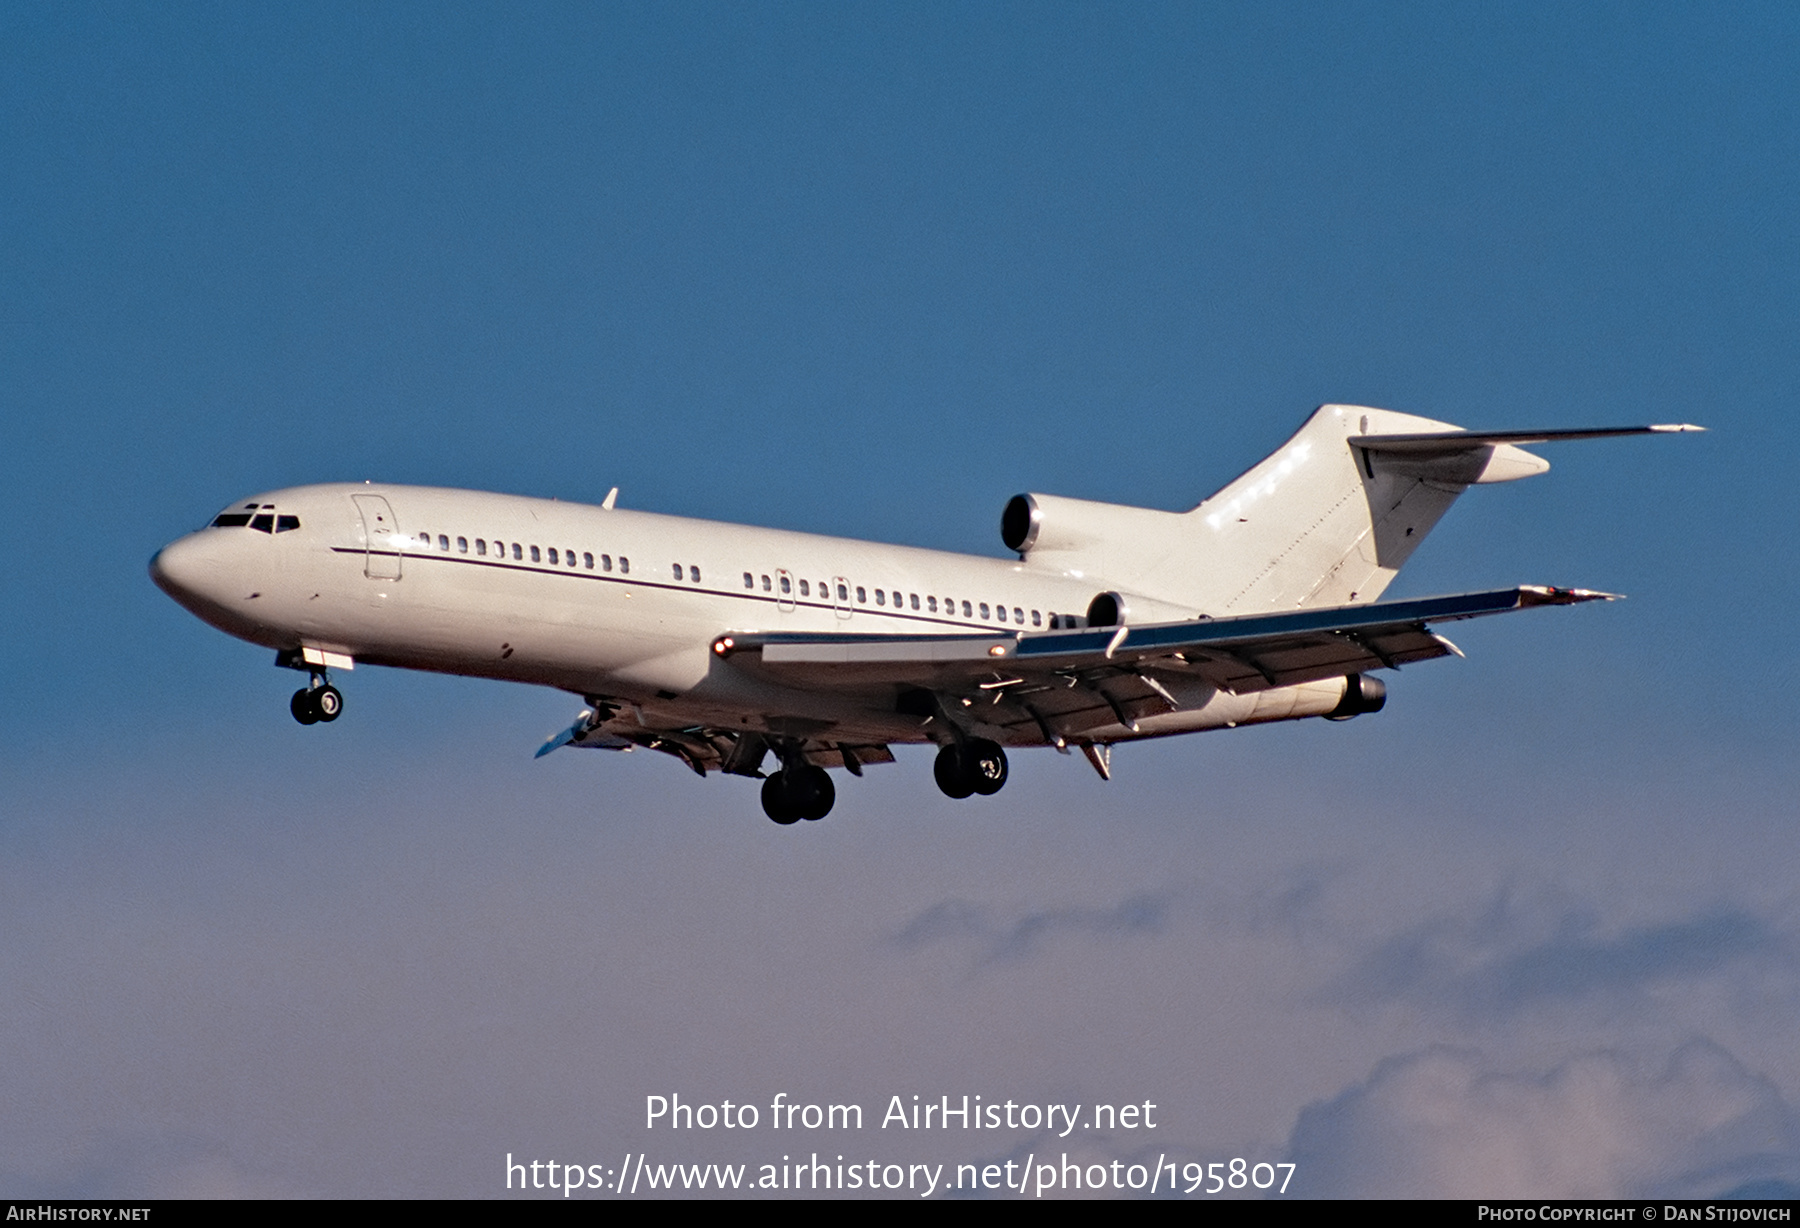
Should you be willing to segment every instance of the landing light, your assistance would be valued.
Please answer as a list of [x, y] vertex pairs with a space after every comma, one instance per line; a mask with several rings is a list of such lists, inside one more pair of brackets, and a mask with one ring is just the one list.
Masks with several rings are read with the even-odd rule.
[[1006, 649], [1004, 645], [992, 645], [988, 650], [990, 656], [995, 657], [1002, 657], [1006, 655]]
[[713, 647], [716, 654], [722, 657], [727, 655], [731, 652], [735, 645], [734, 639], [728, 635], [715, 641]]

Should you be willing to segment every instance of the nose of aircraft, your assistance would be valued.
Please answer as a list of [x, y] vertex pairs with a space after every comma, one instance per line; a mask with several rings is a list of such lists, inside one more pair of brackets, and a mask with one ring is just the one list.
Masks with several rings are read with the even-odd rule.
[[164, 591], [182, 605], [191, 609], [210, 603], [214, 598], [213, 590], [221, 578], [215, 552], [208, 549], [205, 533], [196, 533], [167, 544], [153, 556], [149, 568], [151, 579]]

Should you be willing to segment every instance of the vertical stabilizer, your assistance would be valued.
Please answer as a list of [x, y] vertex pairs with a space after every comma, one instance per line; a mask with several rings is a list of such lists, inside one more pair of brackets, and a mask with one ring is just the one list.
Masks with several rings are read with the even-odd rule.
[[1479, 478], [1493, 449], [1460, 454], [1452, 460], [1399, 461], [1370, 447], [1352, 447], [1350, 438], [1457, 430], [1449, 424], [1391, 411], [1329, 404], [1319, 409], [1281, 449], [1188, 514], [1204, 570], [1208, 612], [1222, 615], [1374, 601], [1460, 493]]
[[[1398, 412], [1360, 406], [1326, 405], [1317, 410], [1280, 449], [1172, 524], [1157, 550], [1139, 550], [1130, 573], [1109, 576], [1119, 587], [1218, 616], [1375, 601], [1456, 498], [1471, 484], [1514, 479], [1545, 471], [1548, 463], [1517, 447], [1463, 434], [1450, 424]], [[1381, 436], [1443, 435], [1457, 441], [1437, 449], [1383, 450]]]

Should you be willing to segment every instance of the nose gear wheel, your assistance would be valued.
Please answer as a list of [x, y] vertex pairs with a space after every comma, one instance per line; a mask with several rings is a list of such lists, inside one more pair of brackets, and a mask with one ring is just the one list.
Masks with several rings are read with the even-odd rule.
[[313, 687], [304, 688], [294, 693], [290, 702], [290, 710], [295, 720], [304, 725], [335, 721], [343, 710], [343, 696], [335, 687], [328, 683]]

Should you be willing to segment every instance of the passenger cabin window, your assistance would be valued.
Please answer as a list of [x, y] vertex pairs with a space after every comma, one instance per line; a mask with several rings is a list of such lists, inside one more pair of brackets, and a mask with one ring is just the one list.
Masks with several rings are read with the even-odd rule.
[[696, 583], [700, 583], [702, 579], [700, 569], [694, 565], [689, 565], [689, 577], [691, 582]]
[[926, 600], [927, 610], [930, 613], [936, 613], [938, 609], [938, 599], [934, 596], [928, 596]]
[[683, 566], [676, 562], [672, 567], [673, 578], [677, 581], [683, 580]]
[[535, 544], [530, 546], [530, 558], [534, 563], [542, 561], [541, 557], [540, 548]]
[[594, 555], [590, 552], [583, 552], [583, 559], [584, 567], [589, 570], [593, 570], [595, 566]]
[[803, 579], [799, 581], [799, 592], [802, 597], [810, 595], [809, 582]]
[[[965, 599], [962, 603], [962, 616], [965, 618], [972, 618], [971, 603]], [[985, 617], [985, 608], [984, 615]]]
[[1041, 616], [1039, 611], [1035, 609], [1031, 611], [1031, 622], [1034, 627], [1041, 626]]
[[629, 559], [624, 556], [620, 556], [619, 563], [619, 569], [622, 574], [628, 574], [630, 570]]
[[766, 592], [772, 591], [772, 583], [770, 577], [765, 574], [760, 577], [762, 590]]
[[[553, 565], [557, 565], [560, 561], [558, 550], [553, 547], [548, 549], [548, 562]], [[535, 550], [534, 552], [534, 562], [535, 560]]]
[[840, 602], [847, 602], [849, 598], [847, 586], [840, 583], [837, 587], [837, 597]]
[[875, 601], [878, 606], [885, 605], [885, 598], [883, 590], [875, 589]]
[[743, 582], [745, 590], [754, 590], [755, 586], [755, 582], [753, 574], [748, 571], [743, 574]]
[[865, 590], [861, 585], [856, 588], [856, 598], [858, 602], [866, 604], [867, 598]]
[[458, 535], [457, 542], [458, 553], [467, 554], [469, 549], [468, 538]]
[[475, 540], [476, 555], [485, 557], [487, 552], [486, 548], [487, 544], [485, 539], [478, 539]]
[[909, 594], [909, 602], [912, 609], [917, 610], [920, 608], [920, 597], [916, 594]]
[[523, 556], [522, 547], [520, 543], [514, 542], [511, 547], [513, 560], [522, 560]]
[[447, 535], [440, 534], [438, 537], [438, 547], [440, 551], [448, 552], [449, 548], [449, 540]]
[[602, 571], [610, 573], [613, 569], [613, 562], [610, 554], [601, 554], [601, 559]]
[[789, 576], [782, 574], [779, 580], [780, 591], [784, 594], [790, 594], [792, 590], [792, 586]]

